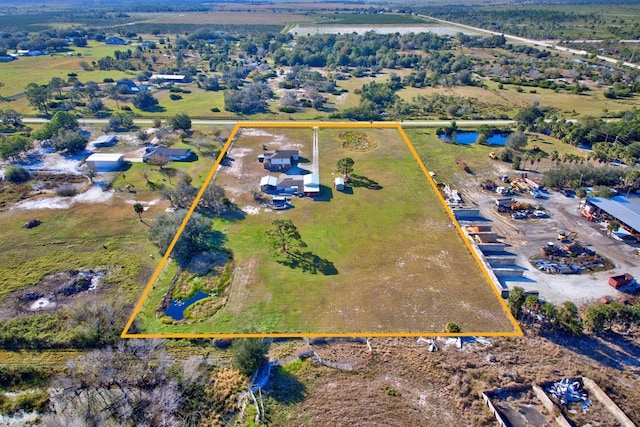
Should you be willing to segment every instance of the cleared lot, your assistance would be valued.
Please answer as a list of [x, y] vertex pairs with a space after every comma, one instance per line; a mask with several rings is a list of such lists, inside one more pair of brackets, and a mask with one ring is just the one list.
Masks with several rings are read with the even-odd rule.
[[[214, 183], [220, 185], [245, 214], [242, 219], [216, 220], [216, 228], [226, 235], [225, 247], [233, 251], [235, 264], [227, 304], [211, 318], [192, 324], [178, 323], [166, 324], [156, 318], [157, 307], [146, 303], [139, 318], [145, 333], [160, 334], [366, 334], [406, 334], [443, 333], [446, 322], [456, 322], [465, 333], [500, 334], [519, 334], [480, 267], [451, 222], [415, 157], [396, 129], [358, 129], [374, 141], [368, 150], [352, 150], [340, 140], [345, 128], [324, 128], [319, 124], [319, 145], [320, 197], [293, 198], [291, 209], [272, 211], [253, 196], [262, 177], [267, 173], [257, 157], [266, 149], [299, 149], [302, 166], [315, 163], [311, 125], [270, 129], [244, 128], [228, 152], [228, 158], [216, 175]], [[333, 267], [328, 271], [319, 268], [311, 273], [300, 260], [275, 259], [264, 236], [274, 219], [289, 218], [297, 227], [314, 261]], [[349, 156], [355, 160], [351, 183], [344, 192], [332, 189], [337, 160]], [[150, 293], [152, 299], [164, 291], [161, 284], [172, 281], [161, 278], [159, 286]]]

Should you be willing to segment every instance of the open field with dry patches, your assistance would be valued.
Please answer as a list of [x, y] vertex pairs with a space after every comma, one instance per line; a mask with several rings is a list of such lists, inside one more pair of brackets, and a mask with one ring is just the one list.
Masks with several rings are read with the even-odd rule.
[[[319, 129], [319, 163], [321, 194], [315, 200], [308, 197], [291, 199], [292, 208], [277, 212], [254, 198], [260, 179], [268, 173], [256, 158], [264, 149], [296, 149], [300, 151], [300, 167], [309, 169], [313, 161], [312, 128], [296, 128], [243, 128], [214, 180], [245, 214], [242, 219], [216, 220], [215, 228], [225, 234], [224, 247], [233, 251], [235, 266], [227, 305], [212, 318], [199, 323], [166, 325], [156, 319], [157, 301], [172, 278], [162, 276], [144, 304], [138, 319], [144, 333], [248, 334], [253, 333], [318, 334], [356, 334], [443, 333], [446, 322], [457, 322], [464, 332], [517, 333], [495, 292], [457, 231], [409, 149], [395, 129], [359, 129], [378, 144], [370, 151], [352, 151], [342, 147], [339, 136], [345, 129]], [[290, 218], [297, 227], [313, 261], [276, 259], [264, 235], [274, 219]], [[336, 162], [345, 156], [356, 161], [351, 183], [343, 193], [332, 188]]]
[[152, 23], [175, 24], [213, 25], [218, 24], [230, 25], [234, 24], [251, 25], [285, 25], [295, 22], [309, 22], [312, 20], [303, 14], [290, 14], [283, 11], [270, 10], [251, 10], [249, 14], [246, 5], [243, 9], [238, 11], [230, 11], [197, 12], [191, 13], [186, 12], [176, 13], [138, 13], [132, 14], [132, 21], [148, 24]]
[[[272, 378], [269, 389], [270, 421], [275, 425], [291, 426], [334, 425], [434, 426], [445, 425], [494, 426], [496, 421], [478, 394], [486, 390], [584, 376], [592, 378], [635, 423], [640, 421], [640, 404], [635, 391], [640, 384], [637, 374], [640, 354], [636, 337], [586, 337], [582, 339], [570, 339], [559, 336], [538, 336], [536, 331], [529, 331], [524, 338], [493, 338], [487, 343], [465, 344], [460, 351], [451, 341], [438, 340], [439, 351], [429, 352], [427, 343], [407, 338], [374, 339], [370, 341], [373, 350], [370, 354], [364, 344], [338, 343], [311, 347], [325, 359], [339, 363], [347, 363], [357, 357], [365, 361], [349, 373], [311, 363], [301, 366], [292, 365], [290, 375], [279, 373]], [[611, 419], [610, 415], [597, 405], [579, 417], [594, 423]], [[298, 352], [308, 351], [309, 346], [300, 345]], [[304, 396], [297, 401], [294, 396]], [[293, 396], [285, 394], [297, 391]], [[289, 372], [286, 364], [283, 371]]]

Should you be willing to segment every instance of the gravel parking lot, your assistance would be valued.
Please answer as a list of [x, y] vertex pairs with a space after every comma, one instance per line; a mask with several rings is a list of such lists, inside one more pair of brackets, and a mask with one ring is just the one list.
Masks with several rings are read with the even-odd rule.
[[[509, 288], [520, 286], [529, 291], [538, 291], [542, 299], [558, 304], [568, 300], [580, 304], [606, 296], [619, 297], [626, 295], [607, 284], [608, 277], [629, 272], [636, 278], [640, 278], [640, 257], [634, 253], [640, 244], [607, 236], [606, 230], [599, 224], [591, 222], [580, 216], [578, 198], [565, 196], [555, 191], [544, 191], [541, 198], [536, 199], [528, 195], [517, 195], [515, 199], [539, 205], [550, 217], [544, 218], [514, 220], [507, 214], [498, 213], [495, 204], [497, 194], [484, 191], [474, 181], [461, 191], [467, 204], [473, 204], [478, 206], [483, 217], [491, 220], [493, 228], [508, 245], [507, 251], [517, 255], [517, 265], [525, 270], [522, 278], [510, 278], [502, 279]], [[540, 249], [549, 242], [558, 243], [557, 236], [559, 232], [576, 232], [578, 241], [613, 261], [615, 268], [607, 271], [576, 274], [550, 274], [539, 271], [529, 261], [530, 257], [540, 253]], [[640, 204], [640, 196], [630, 196], [633, 201]]]

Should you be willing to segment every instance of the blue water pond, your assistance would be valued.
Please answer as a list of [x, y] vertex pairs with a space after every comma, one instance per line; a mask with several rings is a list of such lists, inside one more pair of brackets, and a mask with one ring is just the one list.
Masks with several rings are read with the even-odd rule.
[[[473, 144], [476, 142], [478, 136], [478, 132], [468, 131], [457, 131], [455, 138], [455, 143], [460, 144], [468, 145]], [[487, 144], [501, 146], [505, 145], [509, 133], [494, 133], [493, 135], [487, 138]], [[451, 136], [440, 134], [440, 139], [446, 142], [451, 142]]]
[[186, 300], [171, 300], [169, 305], [165, 311], [165, 315], [169, 316], [175, 320], [182, 320], [184, 317], [184, 313], [185, 309], [194, 303], [209, 296], [210, 295], [202, 291], [198, 291], [198, 292], [188, 299]]

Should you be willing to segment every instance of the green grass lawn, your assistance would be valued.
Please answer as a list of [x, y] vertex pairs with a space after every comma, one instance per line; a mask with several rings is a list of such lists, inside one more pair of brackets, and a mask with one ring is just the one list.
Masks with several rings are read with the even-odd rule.
[[[87, 62], [88, 64], [108, 55], [113, 56], [114, 50], [127, 51], [128, 46], [111, 46], [97, 42], [90, 42], [87, 48], [74, 48], [74, 56], [68, 56], [64, 53], [60, 53], [53, 56], [23, 57], [14, 61], [0, 64], [0, 81], [5, 85], [0, 92], [2, 96], [9, 97], [23, 92], [28, 83], [46, 84], [54, 77], [60, 77], [67, 80], [69, 73], [76, 73], [81, 82], [92, 81], [102, 83], [104, 78], [112, 78], [116, 81], [122, 77], [135, 78], [136, 73], [113, 70], [105, 71], [97, 70], [84, 71], [80, 64], [81, 60]], [[75, 56], [78, 52], [82, 56]]]
[[321, 18], [317, 20], [317, 24], [338, 24], [367, 25], [412, 24], [422, 24], [434, 22], [432, 20], [415, 16], [404, 14], [389, 13], [379, 14], [362, 14], [345, 13], [341, 14], [336, 14]]
[[[293, 200], [294, 208], [284, 211], [271, 211], [260, 208], [259, 213], [246, 215], [242, 220], [216, 220], [214, 227], [224, 233], [227, 240], [224, 246], [233, 251], [235, 264], [229, 298], [225, 307], [212, 318], [198, 323], [167, 325], [157, 319], [156, 310], [176, 267], [167, 266], [145, 302], [136, 320], [144, 333], [173, 334], [252, 333], [356, 333], [442, 333], [446, 322], [455, 321], [467, 332], [514, 332], [514, 328], [490, 284], [465, 245], [410, 151], [395, 130], [371, 129], [364, 130], [379, 146], [368, 152], [349, 151], [341, 146], [338, 135], [345, 129], [319, 129], [321, 194], [319, 201], [306, 198]], [[240, 207], [255, 206], [252, 194], [264, 170], [256, 159], [263, 142], [272, 148], [299, 147], [301, 157], [311, 160], [311, 129], [284, 129], [244, 130], [228, 154], [234, 160], [218, 172], [215, 183], [224, 187]], [[318, 271], [314, 273], [279, 263], [265, 239], [265, 232], [275, 218], [287, 218], [293, 221], [317, 262]], [[354, 186], [348, 192], [336, 192], [332, 186], [336, 161], [346, 155], [355, 159]], [[458, 275], [458, 271], [465, 271], [464, 281]]]
[[[73, 269], [97, 269], [103, 266], [109, 270], [105, 280], [109, 287], [117, 287], [119, 294], [135, 299], [142, 288], [142, 284], [150, 277], [152, 262], [147, 254], [156, 252], [147, 238], [147, 227], [139, 222], [130, 205], [114, 199], [110, 204], [95, 203], [91, 204], [78, 204], [69, 209], [29, 211], [16, 210], [3, 213], [3, 232], [0, 238], [0, 301], [4, 300], [9, 293], [36, 284], [46, 275]], [[21, 225], [35, 217], [42, 221], [41, 225], [32, 229], [25, 229]]]

